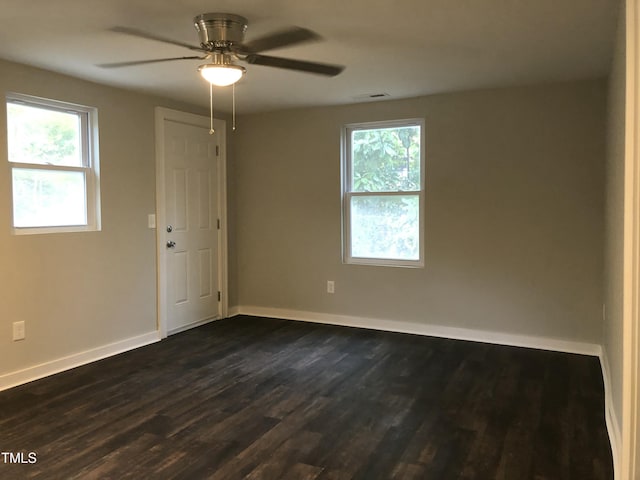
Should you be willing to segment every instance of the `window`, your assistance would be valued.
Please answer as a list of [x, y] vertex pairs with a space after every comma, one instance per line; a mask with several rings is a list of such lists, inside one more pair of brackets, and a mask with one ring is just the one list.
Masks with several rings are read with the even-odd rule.
[[424, 134], [423, 121], [419, 119], [347, 125], [343, 131], [342, 171], [343, 175], [342, 189], [343, 215], [343, 255], [345, 263], [421, 267], [424, 263], [423, 231], [424, 177]]
[[99, 199], [99, 175], [97, 151], [97, 110], [92, 108], [17, 94], [8, 94], [7, 100], [8, 160], [11, 167], [13, 211], [12, 219], [13, 233], [20, 234], [94, 230], [100, 230]]

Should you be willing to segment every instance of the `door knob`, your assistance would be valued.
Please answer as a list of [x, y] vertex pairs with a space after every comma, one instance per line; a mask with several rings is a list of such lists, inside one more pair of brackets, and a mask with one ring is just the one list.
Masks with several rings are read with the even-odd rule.
[[174, 241], [169, 241], [166, 243], [166, 247], [169, 248], [174, 248], [176, 244], [175, 243]]

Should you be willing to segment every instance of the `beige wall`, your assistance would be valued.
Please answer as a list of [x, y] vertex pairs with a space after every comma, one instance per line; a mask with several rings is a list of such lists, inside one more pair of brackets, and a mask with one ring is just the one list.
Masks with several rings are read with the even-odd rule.
[[[240, 128], [230, 139], [234, 153], [234, 182], [230, 192], [236, 224], [234, 259], [237, 293], [231, 298], [235, 305], [280, 308], [431, 324], [596, 343], [602, 341], [603, 193], [606, 88], [603, 80], [533, 87], [480, 91], [326, 108], [302, 109], [241, 117]], [[424, 116], [426, 124], [426, 268], [416, 269], [345, 265], [341, 263], [340, 130], [342, 124]], [[326, 294], [326, 280], [336, 281], [336, 294]]]
[[[0, 102], [0, 285], [0, 375], [150, 332], [156, 331], [156, 296], [155, 231], [147, 228], [147, 214], [155, 212], [154, 107], [158, 105], [188, 109], [164, 100], [99, 85], [7, 62], [0, 62], [0, 92], [16, 92], [98, 107], [99, 114], [102, 215], [102, 232], [16, 236], [10, 235], [10, 171], [7, 163], [5, 102]], [[26, 341], [11, 342], [12, 321], [26, 321]]]
[[606, 319], [604, 325], [603, 351], [609, 368], [611, 405], [618, 431], [621, 431], [622, 400], [623, 396], [623, 261], [624, 223], [625, 104], [625, 78], [626, 74], [624, 2], [622, 2], [615, 45], [614, 59], [608, 85], [608, 112], [607, 135], [605, 215], [605, 268], [604, 293], [606, 308]]

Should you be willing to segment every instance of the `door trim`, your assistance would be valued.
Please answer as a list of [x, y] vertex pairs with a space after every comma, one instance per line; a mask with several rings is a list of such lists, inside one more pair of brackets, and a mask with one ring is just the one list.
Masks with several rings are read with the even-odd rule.
[[[202, 116], [161, 107], [155, 107], [156, 177], [156, 246], [157, 280], [157, 328], [161, 338], [167, 338], [167, 312], [166, 303], [167, 291], [166, 250], [165, 246], [167, 237], [164, 227], [167, 223], [165, 201], [166, 196], [164, 171], [165, 163], [165, 121], [173, 121], [209, 129], [210, 122], [209, 118]], [[226, 182], [227, 170], [226, 145], [226, 124], [224, 120], [214, 119], [214, 128], [218, 136], [219, 155], [218, 196], [220, 227], [218, 231], [219, 250], [218, 255], [218, 283], [221, 293], [220, 310], [220, 318], [226, 318], [228, 310], [228, 285], [227, 200]]]
[[616, 478], [625, 479], [637, 478], [640, 471], [640, 429], [638, 423], [640, 416], [640, 223], [640, 50], [637, 43], [640, 37], [640, 7], [637, 0], [626, 0], [626, 82], [625, 153], [624, 224], [623, 307], [623, 361], [622, 450], [621, 472]]

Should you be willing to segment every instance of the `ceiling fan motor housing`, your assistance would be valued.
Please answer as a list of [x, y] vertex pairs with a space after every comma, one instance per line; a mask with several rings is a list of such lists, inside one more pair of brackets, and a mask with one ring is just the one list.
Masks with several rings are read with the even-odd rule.
[[244, 17], [238, 15], [222, 13], [206, 13], [194, 17], [194, 24], [199, 36], [201, 46], [208, 51], [224, 49], [228, 49], [233, 45], [242, 44], [248, 24], [248, 20]]

